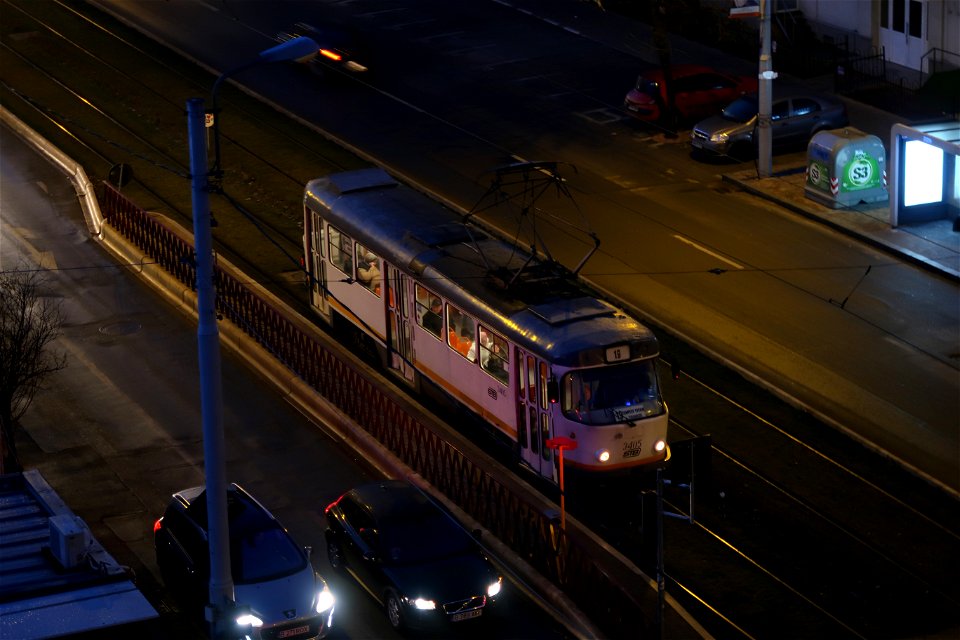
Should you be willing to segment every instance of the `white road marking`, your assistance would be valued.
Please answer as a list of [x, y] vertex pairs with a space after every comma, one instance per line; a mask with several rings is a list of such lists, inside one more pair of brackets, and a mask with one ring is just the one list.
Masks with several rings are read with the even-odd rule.
[[744, 270], [743, 266], [716, 253], [692, 241], [677, 234], [673, 236], [678, 240], [696, 249], [728, 264], [737, 269]]

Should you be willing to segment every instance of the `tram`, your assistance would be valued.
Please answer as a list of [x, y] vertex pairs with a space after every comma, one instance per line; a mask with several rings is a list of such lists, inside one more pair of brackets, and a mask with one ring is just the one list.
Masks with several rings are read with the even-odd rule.
[[556, 458], [547, 441], [558, 436], [575, 440], [576, 448], [563, 450], [566, 470], [605, 474], [642, 468], [665, 459], [668, 411], [661, 394], [656, 365], [660, 345], [651, 330], [590, 290], [576, 275], [555, 262], [518, 248], [472, 220], [397, 180], [381, 169], [373, 168], [332, 174], [308, 182], [304, 196], [304, 248], [311, 307], [328, 325], [345, 325], [375, 342], [385, 368], [402, 383], [418, 391], [429, 383], [482, 418], [499, 438], [515, 449], [518, 460], [536, 474], [556, 483], [558, 474]]

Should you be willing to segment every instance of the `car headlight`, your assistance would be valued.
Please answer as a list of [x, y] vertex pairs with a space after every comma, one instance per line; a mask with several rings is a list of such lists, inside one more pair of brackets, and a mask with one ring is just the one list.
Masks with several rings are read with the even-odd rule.
[[488, 597], [495, 597], [501, 590], [502, 584], [500, 578], [497, 581], [488, 585], [486, 592]]
[[424, 610], [432, 610], [436, 608], [436, 604], [435, 601], [421, 598], [416, 598], [414, 601], [414, 605], [417, 609]]
[[319, 593], [317, 597], [317, 602], [316, 609], [317, 613], [322, 613], [330, 609], [334, 606], [335, 600], [334, 596], [328, 587], [326, 585]]
[[729, 133], [723, 132], [721, 133], [710, 134], [710, 141], [714, 143], [722, 143], [727, 141]]
[[263, 621], [259, 618], [252, 614], [247, 613], [239, 616], [236, 620], [237, 625], [242, 626], [260, 627], [263, 625]]

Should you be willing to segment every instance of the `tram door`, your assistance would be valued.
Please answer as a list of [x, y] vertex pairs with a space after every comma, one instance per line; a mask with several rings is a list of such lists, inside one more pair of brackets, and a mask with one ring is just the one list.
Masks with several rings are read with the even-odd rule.
[[387, 364], [390, 369], [395, 371], [408, 381], [414, 381], [414, 371], [410, 362], [411, 338], [409, 299], [405, 292], [410, 283], [404, 275], [391, 265], [386, 262], [387, 312], [387, 339], [388, 345]]
[[549, 367], [547, 363], [517, 347], [515, 352], [517, 395], [518, 400], [517, 437], [521, 461], [530, 467], [538, 474], [556, 481], [553, 451], [545, 447], [545, 442], [552, 437], [552, 426], [547, 384], [549, 377]]
[[323, 220], [316, 211], [310, 211], [311, 222], [309, 242], [310, 246], [307, 258], [310, 262], [308, 266], [311, 279], [309, 285], [311, 302], [325, 317], [329, 317], [329, 308], [325, 293], [326, 282], [325, 267], [323, 256], [325, 250], [323, 226]]

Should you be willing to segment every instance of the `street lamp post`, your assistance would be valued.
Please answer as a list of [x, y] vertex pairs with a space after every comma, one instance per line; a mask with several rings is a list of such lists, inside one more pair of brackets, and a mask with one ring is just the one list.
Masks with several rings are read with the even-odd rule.
[[777, 76], [772, 67], [771, 36], [771, 26], [772, 0], [759, 0], [760, 12], [761, 50], [759, 63], [758, 128], [757, 134], [758, 156], [758, 177], [770, 177], [772, 173], [772, 131], [771, 127], [772, 105], [772, 89], [773, 81]]
[[[205, 473], [205, 487], [208, 515], [209, 562], [210, 566], [209, 602], [205, 612], [213, 640], [225, 639], [233, 623], [226, 614], [232, 609], [234, 600], [234, 587], [230, 570], [223, 426], [222, 421], [222, 391], [213, 266], [213, 254], [209, 198], [211, 176], [219, 181], [219, 146], [216, 107], [214, 111], [214, 144], [216, 152], [216, 165], [209, 171], [205, 135], [205, 112], [202, 98], [191, 98], [187, 102], [189, 148], [194, 235], [198, 323], [198, 351]], [[305, 58], [318, 52], [318, 45], [308, 38], [296, 38], [260, 53], [258, 58], [219, 76], [213, 86], [212, 101], [215, 108], [219, 86], [228, 76], [261, 63]]]

